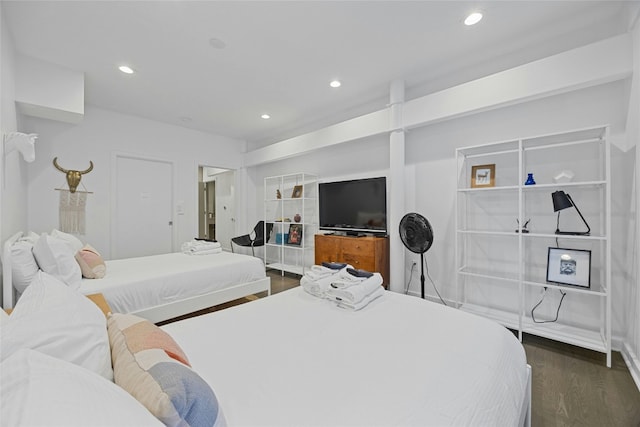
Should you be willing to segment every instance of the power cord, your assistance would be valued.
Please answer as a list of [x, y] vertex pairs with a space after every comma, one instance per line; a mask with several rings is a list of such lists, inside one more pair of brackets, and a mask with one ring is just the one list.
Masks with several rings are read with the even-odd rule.
[[546, 295], [548, 289], [549, 288], [545, 287], [544, 292], [540, 300], [531, 310], [531, 316], [534, 323], [552, 323], [557, 321], [561, 305], [566, 295], [566, 293], [559, 289], [559, 290], [562, 295], [562, 296], [558, 305], [555, 318], [552, 320], [536, 320], [534, 312], [537, 308], [543, 301]]
[[405, 295], [408, 294], [409, 286], [411, 282], [415, 266], [417, 265], [415, 264], [417, 263], [413, 262], [410, 272], [410, 276], [405, 288]]
[[428, 264], [426, 260], [426, 257], [422, 256], [421, 258], [424, 260], [425, 268], [427, 276], [432, 284], [435, 291], [441, 301], [443, 305], [447, 306], [446, 302], [444, 301], [439, 292], [436, 286], [436, 285], [429, 274]]

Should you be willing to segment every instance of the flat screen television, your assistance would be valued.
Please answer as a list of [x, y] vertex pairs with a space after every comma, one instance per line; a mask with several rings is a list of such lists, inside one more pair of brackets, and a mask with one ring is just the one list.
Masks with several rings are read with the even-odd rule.
[[369, 233], [374, 234], [387, 234], [386, 177], [319, 183], [319, 215], [320, 229], [351, 234]]

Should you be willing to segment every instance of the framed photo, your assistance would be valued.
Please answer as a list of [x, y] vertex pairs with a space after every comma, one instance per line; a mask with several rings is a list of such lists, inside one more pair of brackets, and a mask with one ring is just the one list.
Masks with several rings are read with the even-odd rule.
[[300, 245], [302, 240], [303, 230], [302, 225], [300, 224], [291, 224], [289, 227], [289, 231], [287, 240], [286, 244], [296, 245]]
[[471, 188], [494, 187], [495, 185], [495, 164], [488, 164], [486, 165], [480, 165], [472, 166], [471, 177]]
[[303, 190], [303, 186], [301, 185], [295, 185], [292, 193], [291, 198], [298, 198], [302, 197]]
[[553, 283], [590, 288], [591, 265], [591, 250], [582, 250], [548, 247], [547, 275], [546, 280]]

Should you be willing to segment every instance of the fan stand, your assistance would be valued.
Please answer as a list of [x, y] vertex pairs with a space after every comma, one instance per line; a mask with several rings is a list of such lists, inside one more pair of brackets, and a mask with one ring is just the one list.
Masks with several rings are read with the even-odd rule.
[[421, 255], [421, 274], [420, 278], [421, 284], [421, 298], [425, 300], [425, 285], [424, 266], [425, 261], [424, 258], [424, 252], [422, 252]]

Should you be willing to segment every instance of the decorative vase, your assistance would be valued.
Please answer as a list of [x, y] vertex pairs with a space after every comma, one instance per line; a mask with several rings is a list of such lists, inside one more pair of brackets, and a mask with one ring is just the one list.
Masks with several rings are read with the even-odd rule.
[[301, 221], [301, 215], [299, 214], [295, 214], [294, 216], [294, 220], [297, 224], [298, 223]]
[[524, 185], [535, 185], [536, 183], [533, 177], [533, 173], [528, 173], [528, 176], [526, 182], [525, 181]]

